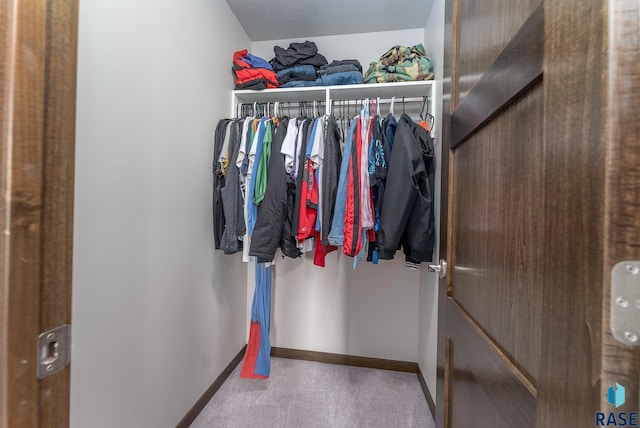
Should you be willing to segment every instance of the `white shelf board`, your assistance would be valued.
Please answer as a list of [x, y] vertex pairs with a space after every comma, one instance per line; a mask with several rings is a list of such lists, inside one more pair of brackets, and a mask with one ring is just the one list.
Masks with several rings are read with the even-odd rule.
[[331, 99], [337, 100], [370, 98], [413, 97], [431, 95], [432, 87], [435, 83], [432, 79], [427, 81], [415, 81], [372, 84], [342, 85], [323, 87], [283, 88], [260, 90], [233, 90], [237, 102], [242, 103], [288, 102], [311, 101], [326, 101], [327, 91], [329, 91]]
[[373, 98], [378, 97], [382, 98], [401, 97], [417, 97], [431, 95], [432, 86], [434, 83], [433, 79], [428, 81], [420, 81], [398, 82], [373, 84], [343, 85], [329, 87], [331, 95], [330, 96], [332, 100], [354, 99]]
[[275, 102], [288, 102], [311, 101], [325, 101], [326, 95], [326, 87], [303, 87], [301, 88], [281, 88], [261, 90], [234, 90], [237, 102], [242, 103], [251, 103], [256, 102], [260, 103]]

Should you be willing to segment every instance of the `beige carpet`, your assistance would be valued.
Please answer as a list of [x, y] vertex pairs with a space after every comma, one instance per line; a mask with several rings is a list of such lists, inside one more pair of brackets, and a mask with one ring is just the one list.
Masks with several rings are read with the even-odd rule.
[[238, 366], [190, 427], [197, 428], [219, 427], [224, 428], [352, 428], [392, 428], [435, 427], [416, 374], [404, 373], [288, 359], [271, 358], [271, 377], [265, 381], [240, 379]]

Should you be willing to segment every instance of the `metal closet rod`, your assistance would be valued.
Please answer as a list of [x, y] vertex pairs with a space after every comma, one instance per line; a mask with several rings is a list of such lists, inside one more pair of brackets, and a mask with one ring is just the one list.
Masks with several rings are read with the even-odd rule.
[[413, 103], [417, 102], [424, 103], [426, 97], [413, 97], [409, 98], [405, 97], [395, 97], [395, 99], [391, 98], [379, 99], [374, 97], [374, 98], [362, 98], [352, 99], [354, 98], [346, 99], [331, 99], [332, 104], [337, 104], [335, 103], [352, 105], [355, 104], [361, 104], [367, 99], [371, 102], [372, 101], [377, 104], [391, 104], [392, 102], [397, 103]]
[[[282, 111], [289, 111], [293, 108], [305, 109], [308, 114], [317, 113], [326, 108], [326, 101], [313, 100], [311, 101], [279, 101], [244, 103], [238, 103], [236, 113], [238, 117], [251, 113], [268, 115], [272, 113], [276, 114]], [[356, 106], [360, 105], [364, 106], [365, 101], [375, 106], [378, 105], [420, 103], [428, 108], [430, 99], [429, 95], [419, 97], [365, 98], [330, 99], [330, 105], [326, 112], [331, 112], [334, 106]]]
[[[335, 103], [354, 105], [352, 104], [362, 104], [366, 100], [372, 101], [377, 104], [390, 104], [392, 101], [396, 103], [403, 103], [424, 102], [426, 96], [421, 97], [400, 97], [379, 99], [375, 97], [371, 98], [366, 97], [362, 98], [335, 99], [331, 99], [331, 104], [337, 104]], [[313, 107], [314, 100], [309, 101], [282, 101], [278, 102], [280, 107], [296, 106]], [[258, 108], [273, 107], [276, 102], [270, 101], [268, 102], [244, 103], [238, 103], [238, 106], [247, 107], [256, 105]], [[327, 103], [323, 100], [315, 100], [318, 106], [323, 106]]]
[[422, 104], [420, 111], [421, 118], [424, 110], [427, 115], [429, 114], [430, 97], [426, 95], [419, 97], [402, 97], [382, 98], [374, 97], [376, 98], [364, 98], [332, 99], [329, 112], [333, 114], [333, 108], [336, 107], [340, 110], [344, 106], [348, 107], [353, 105], [356, 106], [365, 106], [365, 101], [368, 101], [370, 107], [372, 104], [374, 108], [384, 105], [390, 104], [390, 112], [393, 113], [395, 104], [402, 104], [403, 113], [406, 104], [417, 103]]
[[297, 101], [291, 102], [287, 101], [283, 102], [278, 101], [245, 103], [240, 102], [236, 106], [236, 115], [238, 116], [243, 114], [252, 113], [257, 115], [262, 114], [266, 115], [272, 113], [276, 114], [282, 111], [288, 111], [292, 108], [296, 108], [303, 109], [309, 113], [320, 113], [320, 111], [324, 111], [326, 102], [324, 101], [314, 100], [316, 101]]

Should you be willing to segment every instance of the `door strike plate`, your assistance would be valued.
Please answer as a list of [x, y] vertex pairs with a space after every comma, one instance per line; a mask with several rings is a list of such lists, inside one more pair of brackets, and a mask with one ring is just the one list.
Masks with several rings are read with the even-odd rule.
[[640, 345], [640, 260], [623, 261], [615, 265], [612, 270], [611, 277], [611, 331], [615, 339], [622, 343], [632, 346], [636, 346]]
[[71, 344], [70, 337], [70, 325], [66, 324], [64, 325], [43, 333], [38, 336], [37, 351], [38, 349], [38, 379], [44, 378], [60, 370], [68, 365], [70, 360], [70, 348]]

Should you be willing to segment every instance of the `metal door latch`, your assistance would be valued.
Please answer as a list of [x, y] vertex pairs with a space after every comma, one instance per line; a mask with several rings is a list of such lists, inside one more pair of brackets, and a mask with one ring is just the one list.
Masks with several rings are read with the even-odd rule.
[[447, 263], [444, 259], [440, 259], [440, 263], [436, 265], [430, 264], [428, 266], [428, 270], [431, 272], [437, 272], [439, 277], [441, 279], [446, 277], [447, 271]]
[[64, 325], [43, 333], [38, 336], [38, 343], [37, 347], [38, 353], [38, 379], [44, 378], [60, 370], [68, 365], [70, 361], [70, 348], [71, 344], [70, 337], [70, 325], [66, 324]]
[[633, 261], [623, 261], [615, 265], [612, 270], [611, 277], [611, 328], [612, 334], [618, 341], [628, 345], [635, 346], [640, 345], [640, 261], [637, 260]]

